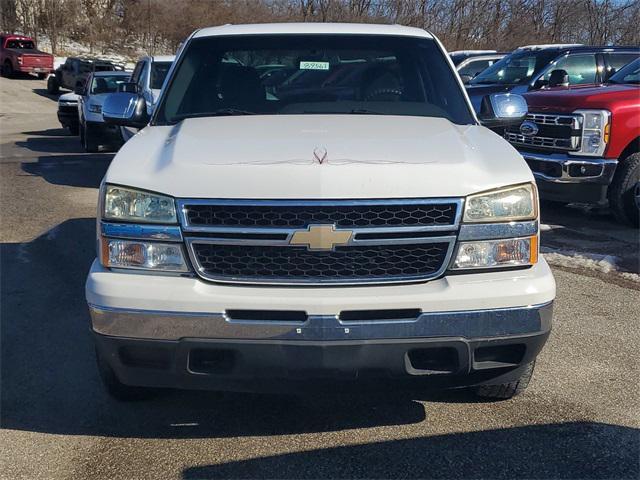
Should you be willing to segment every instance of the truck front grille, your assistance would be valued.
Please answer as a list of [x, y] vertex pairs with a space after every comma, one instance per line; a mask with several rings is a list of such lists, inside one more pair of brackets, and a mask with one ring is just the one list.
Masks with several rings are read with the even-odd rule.
[[407, 245], [381, 245], [336, 247], [334, 251], [310, 251], [303, 247], [291, 247], [193, 244], [193, 250], [200, 266], [206, 276], [219, 279], [282, 283], [320, 282], [333, 283], [352, 283], [403, 280], [410, 278], [417, 279], [432, 275], [440, 269], [447, 255], [449, 242]]
[[[338, 284], [393, 283], [434, 279], [444, 272], [452, 255], [460, 220], [462, 199], [355, 200], [351, 201], [233, 200], [197, 200], [178, 200], [178, 210], [188, 252], [196, 272], [205, 280], [229, 283], [292, 284], [334, 285]], [[292, 239], [301, 237], [308, 239], [314, 237], [309, 232], [322, 230], [343, 239], [327, 245], [305, 244]]]
[[351, 205], [345, 203], [341, 205], [324, 205], [320, 202], [314, 205], [287, 204], [281, 205], [268, 205], [190, 204], [186, 206], [186, 219], [191, 226], [232, 227], [252, 227], [299, 228], [314, 224], [334, 224], [338, 227], [363, 227], [453, 225], [456, 217], [456, 203], [416, 204], [388, 204], [374, 203], [368, 204], [355, 202]]
[[538, 131], [534, 134], [524, 134], [521, 130], [519, 125], [507, 127], [504, 136], [510, 143], [517, 147], [523, 147], [528, 149], [550, 151], [548, 150], [565, 151], [577, 151], [580, 147], [582, 129], [581, 116], [575, 115], [563, 115], [530, 113], [526, 116], [525, 121], [534, 123]]

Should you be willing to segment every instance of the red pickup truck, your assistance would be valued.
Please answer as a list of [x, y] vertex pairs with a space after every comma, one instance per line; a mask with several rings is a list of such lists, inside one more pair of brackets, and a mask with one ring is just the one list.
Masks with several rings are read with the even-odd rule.
[[[524, 94], [530, 110], [526, 118], [520, 125], [507, 128], [503, 136], [520, 152], [531, 168], [537, 181], [541, 199], [567, 203], [574, 202], [581, 203], [604, 204], [608, 203], [615, 216], [622, 222], [638, 226], [640, 215], [636, 197], [640, 191], [640, 59], [636, 59], [611, 76], [605, 85], [584, 85], [568, 86], [568, 82], [559, 81], [561, 86]], [[567, 74], [564, 70], [557, 70], [555, 76], [566, 78]]]
[[36, 74], [39, 78], [44, 79], [49, 73], [53, 72], [54, 58], [51, 54], [37, 50], [33, 39], [25, 36], [9, 34], [2, 34], [0, 37], [0, 64], [2, 67], [2, 74], [7, 77], [11, 77], [16, 73], [31, 73]]

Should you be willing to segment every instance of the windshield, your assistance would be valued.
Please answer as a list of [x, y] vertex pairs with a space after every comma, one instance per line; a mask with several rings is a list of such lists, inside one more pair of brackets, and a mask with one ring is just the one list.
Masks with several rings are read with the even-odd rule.
[[218, 115], [279, 114], [365, 114], [425, 116], [446, 118], [457, 124], [472, 124], [474, 120], [460, 87], [445, 57], [434, 40], [423, 38], [364, 35], [256, 35], [199, 38], [191, 41], [167, 87], [167, 93], [157, 111], [156, 123], [172, 124], [186, 118]]
[[625, 66], [616, 73], [609, 79], [609, 83], [630, 84], [640, 84], [640, 58], [639, 58]]
[[150, 78], [150, 89], [161, 89], [164, 81], [169, 70], [173, 62], [153, 62], [151, 67]]
[[15, 39], [13, 40], [8, 40], [5, 48], [12, 49], [35, 49], [35, 46], [33, 41], [29, 40], [19, 40]]
[[118, 85], [122, 83], [126, 83], [128, 81], [128, 77], [123, 75], [115, 75], [111, 76], [94, 76], [92, 81], [90, 93], [92, 94], [96, 94], [113, 93], [117, 92]]
[[557, 56], [558, 51], [546, 51], [542, 50], [533, 52], [529, 51], [510, 54], [482, 72], [468, 83], [473, 84], [524, 84], [529, 82], [536, 73], [538, 73]]

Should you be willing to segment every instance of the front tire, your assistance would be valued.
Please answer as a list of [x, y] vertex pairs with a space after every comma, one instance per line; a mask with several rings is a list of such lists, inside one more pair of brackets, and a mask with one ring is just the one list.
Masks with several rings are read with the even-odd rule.
[[148, 399], [153, 397], [156, 393], [154, 389], [141, 387], [129, 386], [119, 381], [113, 370], [109, 365], [97, 348], [95, 352], [98, 370], [102, 383], [108, 394], [112, 397], [120, 401], [131, 401]]
[[640, 226], [640, 207], [636, 204], [635, 191], [637, 185], [640, 180], [640, 152], [636, 152], [621, 160], [616, 169], [613, 180], [609, 188], [609, 203], [612, 211], [617, 220], [635, 227]]
[[81, 140], [84, 150], [89, 153], [95, 153], [99, 151], [99, 145], [95, 138], [95, 133], [94, 128], [89, 127], [85, 122], [82, 127], [81, 134]]
[[68, 126], [68, 130], [72, 136], [76, 136], [80, 133], [79, 132], [80, 129], [78, 124], [72, 124]]
[[477, 396], [486, 399], [502, 400], [509, 399], [522, 393], [527, 387], [533, 375], [535, 365], [535, 361], [526, 365], [526, 367], [520, 378], [515, 381], [503, 384], [493, 385], [483, 385], [476, 387], [475, 392]]
[[54, 76], [50, 76], [47, 81], [47, 92], [50, 94], [55, 94], [59, 93], [59, 84], [56, 77]]

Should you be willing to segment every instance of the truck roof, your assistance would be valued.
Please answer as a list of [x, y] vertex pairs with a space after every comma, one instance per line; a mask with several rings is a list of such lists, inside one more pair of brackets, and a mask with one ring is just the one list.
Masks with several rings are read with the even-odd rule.
[[431, 34], [422, 29], [397, 25], [338, 23], [266, 23], [262, 24], [223, 25], [223, 26], [203, 28], [195, 32], [193, 38], [198, 38], [221, 35], [243, 35], [266, 34], [348, 34], [381, 35], [408, 36], [428, 38], [433, 38]]
[[599, 52], [606, 51], [631, 50], [640, 51], [639, 46], [623, 46], [619, 45], [613, 46], [593, 46], [581, 44], [545, 44], [541, 45], [530, 45], [517, 48], [513, 53], [517, 53], [529, 50], [537, 50], [578, 51], [590, 52], [597, 51]]

